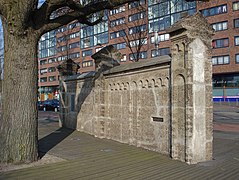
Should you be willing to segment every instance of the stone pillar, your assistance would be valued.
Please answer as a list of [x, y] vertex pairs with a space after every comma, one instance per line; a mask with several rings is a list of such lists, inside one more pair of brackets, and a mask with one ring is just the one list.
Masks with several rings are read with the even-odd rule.
[[170, 27], [167, 31], [170, 35], [172, 43], [171, 54], [172, 54], [171, 73], [171, 91], [172, 105], [171, 136], [171, 155], [173, 159], [175, 159], [192, 164], [213, 159], [212, 158], [213, 125], [212, 86], [212, 76], [211, 53], [211, 45], [213, 30], [202, 15], [197, 13], [192, 16], [186, 17]]
[[68, 109], [65, 105], [66, 103], [67, 97], [66, 95], [67, 89], [66, 89], [67, 87], [63, 79], [67, 77], [68, 76], [76, 75], [78, 71], [79, 67], [80, 68], [79, 64], [75, 62], [71, 59], [66, 59], [68, 60], [64, 60], [61, 64], [57, 66], [57, 68], [59, 72], [59, 90], [60, 99], [59, 97], [60, 102], [60, 106], [59, 127], [66, 127], [65, 122]]

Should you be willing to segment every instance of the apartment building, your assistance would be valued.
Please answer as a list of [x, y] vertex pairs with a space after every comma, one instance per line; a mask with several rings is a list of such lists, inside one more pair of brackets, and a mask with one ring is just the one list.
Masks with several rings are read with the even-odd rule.
[[207, 18], [208, 22], [214, 27], [215, 33], [212, 44], [213, 48], [212, 54], [213, 74], [213, 92], [214, 100], [223, 100], [221, 101], [230, 100], [238, 100], [239, 94], [239, 31], [239, 0], [214, 0], [206, 3], [199, 2], [197, 6], [198, 11], [201, 11], [203, 15]]
[[[170, 54], [170, 38], [165, 29], [179, 20], [185, 13], [190, 15], [199, 11], [206, 17], [215, 30], [215, 35], [212, 42], [213, 50], [212, 54], [214, 95], [219, 98], [224, 99], [229, 95], [235, 98], [239, 92], [238, 84], [239, 80], [239, 30], [239, 0], [213, 0], [209, 2], [187, 2], [184, 0], [141, 0], [138, 2], [130, 3], [105, 12], [103, 21], [95, 26], [82, 25], [77, 22], [73, 22], [56, 30], [43, 35], [39, 43], [39, 90], [40, 94], [39, 97], [41, 100], [57, 98], [59, 81], [58, 74], [56, 67], [62, 61], [68, 58], [72, 59], [80, 65], [80, 73], [92, 71], [95, 69], [94, 62], [90, 56], [105, 46], [112, 43], [122, 54], [121, 63], [132, 63], [139, 60], [152, 58], [158, 56]], [[92, 19], [92, 21], [96, 20], [99, 16], [97, 13]]]

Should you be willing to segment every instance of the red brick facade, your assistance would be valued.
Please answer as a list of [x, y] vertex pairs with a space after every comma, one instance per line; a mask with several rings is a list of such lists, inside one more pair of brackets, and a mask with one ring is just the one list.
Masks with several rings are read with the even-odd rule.
[[[213, 74], [235, 73], [239, 73], [239, 63], [237, 64], [235, 59], [235, 55], [239, 52], [239, 46], [236, 47], [234, 37], [239, 35], [239, 28], [234, 28], [234, 19], [239, 18], [239, 10], [233, 10], [233, 2], [238, 2], [239, 0], [212, 0], [209, 2], [198, 2], [196, 7], [197, 11], [200, 11], [206, 9], [223, 5], [227, 5], [227, 12], [220, 14], [209, 16], [207, 18], [210, 24], [227, 21], [227, 29], [222, 31], [216, 31], [213, 39], [217, 40], [218, 39], [228, 38], [229, 42], [228, 47], [218, 48], [214, 48], [212, 52], [212, 56], [215, 57], [229, 55], [230, 59], [229, 64], [213, 65]], [[117, 44], [124, 43], [126, 39], [123, 37], [111, 38], [110, 34], [117, 31], [125, 30], [127, 34], [130, 28], [139, 25], [144, 24], [148, 27], [147, 1], [144, 5], [146, 12], [146, 17], [137, 21], [129, 22], [129, 16], [137, 12], [137, 8], [129, 9], [128, 5], [125, 5], [125, 10], [119, 13], [112, 15], [108, 13], [109, 22], [108, 25], [108, 44]], [[93, 55], [98, 49], [107, 44], [98, 44], [94, 46], [82, 49], [81, 47], [68, 50], [68, 55], [69, 53], [80, 52], [80, 57], [73, 60], [78, 63], [81, 67], [79, 71], [82, 73], [84, 72], [93, 71], [95, 68], [91, 55], [82, 57], [83, 51], [92, 50]], [[150, 59], [151, 57], [152, 50], [170, 47], [170, 41], [161, 41], [158, 47], [153, 43], [151, 43], [151, 37], [154, 36], [154, 33], [147, 33], [147, 44], [142, 47], [141, 51], [147, 51], [147, 59]], [[53, 87], [55, 92], [58, 88], [59, 83], [58, 80], [58, 72], [57, 70], [54, 72], [49, 72], [39, 75], [40, 78], [46, 77], [48, 82], [42, 82], [38, 85], [41, 87]], [[120, 63], [131, 63], [129, 56], [132, 52], [128, 47], [118, 50], [124, 55], [126, 55], [126, 59]], [[117, 26], [111, 27], [110, 25], [110, 21], [121, 18], [125, 17], [125, 23]], [[39, 70], [44, 68], [55, 67], [62, 62], [58, 62], [51, 63], [47, 63], [43, 65], [39, 65]], [[80, 42], [80, 34], [78, 37], [68, 40], [67, 45], [75, 42]], [[79, 26], [70, 30], [68, 33], [80, 32], [80, 28]], [[62, 36], [66, 35], [67, 31], [63, 33], [57, 33], [56, 35], [57, 39]], [[64, 46], [67, 42], [60, 42], [62, 43], [57, 43], [57, 47]], [[53, 81], [49, 82], [49, 76], [54, 76], [57, 78]], [[55, 57], [57, 58], [64, 53], [58, 51]], [[48, 61], [53, 57], [48, 58], [40, 59], [38, 60], [46, 60]], [[165, 34], [165, 32], [161, 31], [157, 34]], [[129, 40], [134, 38], [129, 36]], [[134, 52], [136, 48], [132, 48]]]

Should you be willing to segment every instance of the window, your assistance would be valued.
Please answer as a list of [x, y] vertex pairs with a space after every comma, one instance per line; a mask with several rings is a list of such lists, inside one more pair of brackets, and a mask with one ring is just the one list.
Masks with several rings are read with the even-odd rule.
[[57, 61], [62, 61], [67, 59], [67, 56], [59, 56], [57, 59]]
[[239, 63], [239, 54], [237, 54], [236, 53], [235, 58], [236, 63]]
[[160, 18], [154, 19], [149, 21], [149, 33], [153, 32], [157, 32], [165, 30], [165, 29], [171, 25], [171, 20], [170, 16], [165, 16]]
[[80, 53], [78, 52], [73, 53], [69, 54], [69, 58], [72, 59], [79, 58], [80, 57]]
[[129, 9], [135, 8], [140, 6], [141, 5], [145, 4], [146, 3], [145, 0], [139, 0], [141, 1], [137, 1], [129, 3]]
[[156, 49], [151, 51], [151, 57], [155, 57], [159, 56], [168, 55], [170, 54], [170, 48], [163, 48], [159, 49], [158, 50]]
[[84, 50], [86, 51], [82, 51], [82, 57], [89, 56], [93, 55], [92, 54], [92, 50]]
[[[103, 44], [108, 43], [108, 24], [107, 13], [108, 13], [105, 9], [104, 14], [103, 21], [93, 26], [83, 25], [81, 25], [80, 35], [81, 39], [80, 42], [80, 46], [82, 49], [95, 46], [95, 45], [99, 44]], [[100, 17], [100, 13], [95, 13], [90, 20], [92, 21], [92, 22], [97, 20]]]
[[126, 43], [124, 42], [122, 43], [115, 44], [113, 45], [116, 49], [120, 50], [118, 49], [125, 49], [126, 47]]
[[146, 17], [146, 13], [144, 10], [143, 12], [135, 13], [137, 14], [130, 15], [128, 19], [129, 19], [129, 22], [132, 22], [136, 20], [143, 19]]
[[108, 43], [108, 32], [104, 33], [102, 33], [100, 34], [94, 35], [94, 46], [96, 46], [98, 44], [104, 44]]
[[51, 56], [56, 55], [56, 48], [54, 47], [50, 48], [48, 50], [48, 55]]
[[[165, 16], [170, 14], [170, 1], [164, 1], [166, 2], [156, 4], [151, 6], [148, 8], [149, 18], [150, 19], [161, 17]], [[179, 7], [178, 4], [177, 7]], [[179, 10], [182, 11], [182, 9]]]
[[223, 5], [215, 7], [202, 10], [201, 11], [203, 15], [203, 16], [207, 17], [208, 16], [212, 16], [224, 13], [227, 13], [227, 5]]
[[67, 46], [65, 45], [63, 46], [58, 47], [58, 51], [60, 52], [65, 51], [67, 50]]
[[233, 9], [234, 11], [239, 10], [239, 2], [233, 2]]
[[103, 33], [108, 31], [108, 21], [104, 22], [98, 24], [93, 27], [94, 31], [93, 33], [96, 34]]
[[224, 55], [226, 56], [220, 56], [212, 57], [212, 64], [215, 65], [229, 64], [230, 63], [230, 59], [229, 55]]
[[212, 43], [213, 48], [219, 48], [228, 47], [229, 45], [229, 39], [227, 38], [223, 38], [225, 39], [221, 39], [213, 40]]
[[52, 31], [48, 32], [41, 36], [39, 43], [39, 47], [38, 45], [39, 51], [39, 58], [45, 58], [51, 56], [56, 55], [56, 36], [55, 32], [57, 31]]
[[239, 19], [234, 19], [234, 26], [235, 28], [239, 28]]
[[74, 33], [72, 33], [69, 35], [69, 39], [72, 39], [77, 37], [80, 36], [80, 33], [78, 32]]
[[54, 67], [49, 67], [48, 70], [49, 73], [57, 71], [56, 70], [56, 68]]
[[40, 69], [40, 73], [42, 74], [47, 73], [47, 68], [42, 68], [44, 69]]
[[[146, 59], [147, 57], [147, 51], [143, 51], [145, 52], [139, 52], [138, 57], [139, 55], [139, 59]], [[129, 55], [129, 59], [132, 61], [137, 59], [137, 53], [132, 53]]]
[[239, 74], [234, 73], [232, 74], [221, 74], [213, 75], [213, 87], [237, 87], [238, 89], [239, 85]]
[[92, 36], [94, 32], [93, 27], [94, 26], [84, 26], [82, 27], [80, 33], [81, 31], [81, 36], [80, 34], [81, 38], [89, 37], [87, 36]]
[[57, 81], [56, 80], [56, 76], [49, 76], [49, 82]]
[[226, 21], [224, 22], [220, 22], [212, 24], [212, 26], [215, 31], [220, 31], [229, 29], [228, 28], [228, 22]]
[[85, 68], [83, 67], [88, 67], [93, 66], [93, 61], [84, 61], [86, 62], [82, 62], [82, 67]]
[[144, 23], [143, 25], [137, 26], [130, 28], [129, 29], [129, 34], [133, 34], [141, 32], [146, 31], [146, 26]]
[[40, 82], [47, 82], [47, 77], [42, 77], [41, 79], [40, 77]]
[[112, 27], [120, 25], [125, 23], [125, 18], [119, 18], [121, 19], [117, 19], [110, 22], [110, 26]]
[[130, 41], [130, 43], [129, 43], [131, 47], [135, 47], [135, 46], [147, 44], [147, 38], [143, 38], [145, 39], [141, 39]]
[[237, 37], [234, 37], [235, 46], [239, 46], [239, 36], [235, 36]]
[[79, 47], [80, 43], [78, 42], [73, 43], [69, 44], [69, 49], [71, 49]]
[[67, 30], [68, 29], [64, 26], [62, 27], [61, 27], [57, 30], [58, 34], [59, 32], [63, 32]]
[[110, 33], [110, 39], [112, 39], [125, 36], [125, 30], [121, 30], [116, 32]]
[[47, 60], [41, 60], [40, 62], [40, 66], [41, 65], [47, 64]]
[[93, 47], [91, 46], [93, 46], [94, 38], [93, 36], [89, 37], [83, 38], [81, 40], [81, 48]]
[[49, 60], [48, 58], [48, 63], [52, 63], [57, 61], [56, 58], [50, 58]]
[[154, 44], [156, 43], [157, 45], [159, 42], [168, 41], [170, 37], [169, 34], [164, 34], [158, 35], [158, 33], [155, 33], [155, 35], [151, 37], [151, 43]]
[[125, 6], [121, 6], [117, 8], [109, 11], [109, 14], [112, 15], [120, 13], [125, 11]]

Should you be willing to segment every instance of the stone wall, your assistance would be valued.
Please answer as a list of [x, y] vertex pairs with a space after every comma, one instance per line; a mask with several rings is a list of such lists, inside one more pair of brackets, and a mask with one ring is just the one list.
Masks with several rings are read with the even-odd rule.
[[86, 78], [81, 75], [77, 77], [69, 77], [64, 81], [68, 92], [64, 94], [64, 101], [66, 105], [63, 116], [65, 117], [63, 121], [64, 126], [94, 135], [101, 138], [106, 138], [161, 152], [165, 154], [169, 154], [170, 97], [169, 81], [170, 77], [170, 57], [166, 56], [148, 61], [134, 62], [134, 66], [124, 65], [118, 66], [113, 68], [109, 71], [104, 72], [98, 79], [94, 80], [94, 76]]
[[61, 84], [62, 99], [61, 124], [65, 127], [76, 129], [96, 136], [102, 138], [106, 138], [160, 152], [169, 155], [174, 159], [193, 164], [212, 159], [213, 124], [212, 123], [212, 76], [211, 53], [211, 42], [213, 31], [205, 19], [199, 12], [194, 15], [187, 17], [175, 24], [168, 30], [172, 43], [171, 52], [172, 58], [166, 56], [134, 63], [119, 65], [114, 61], [114, 54], [110, 53], [111, 46], [96, 53], [93, 57], [97, 63], [96, 72], [66, 77]]

